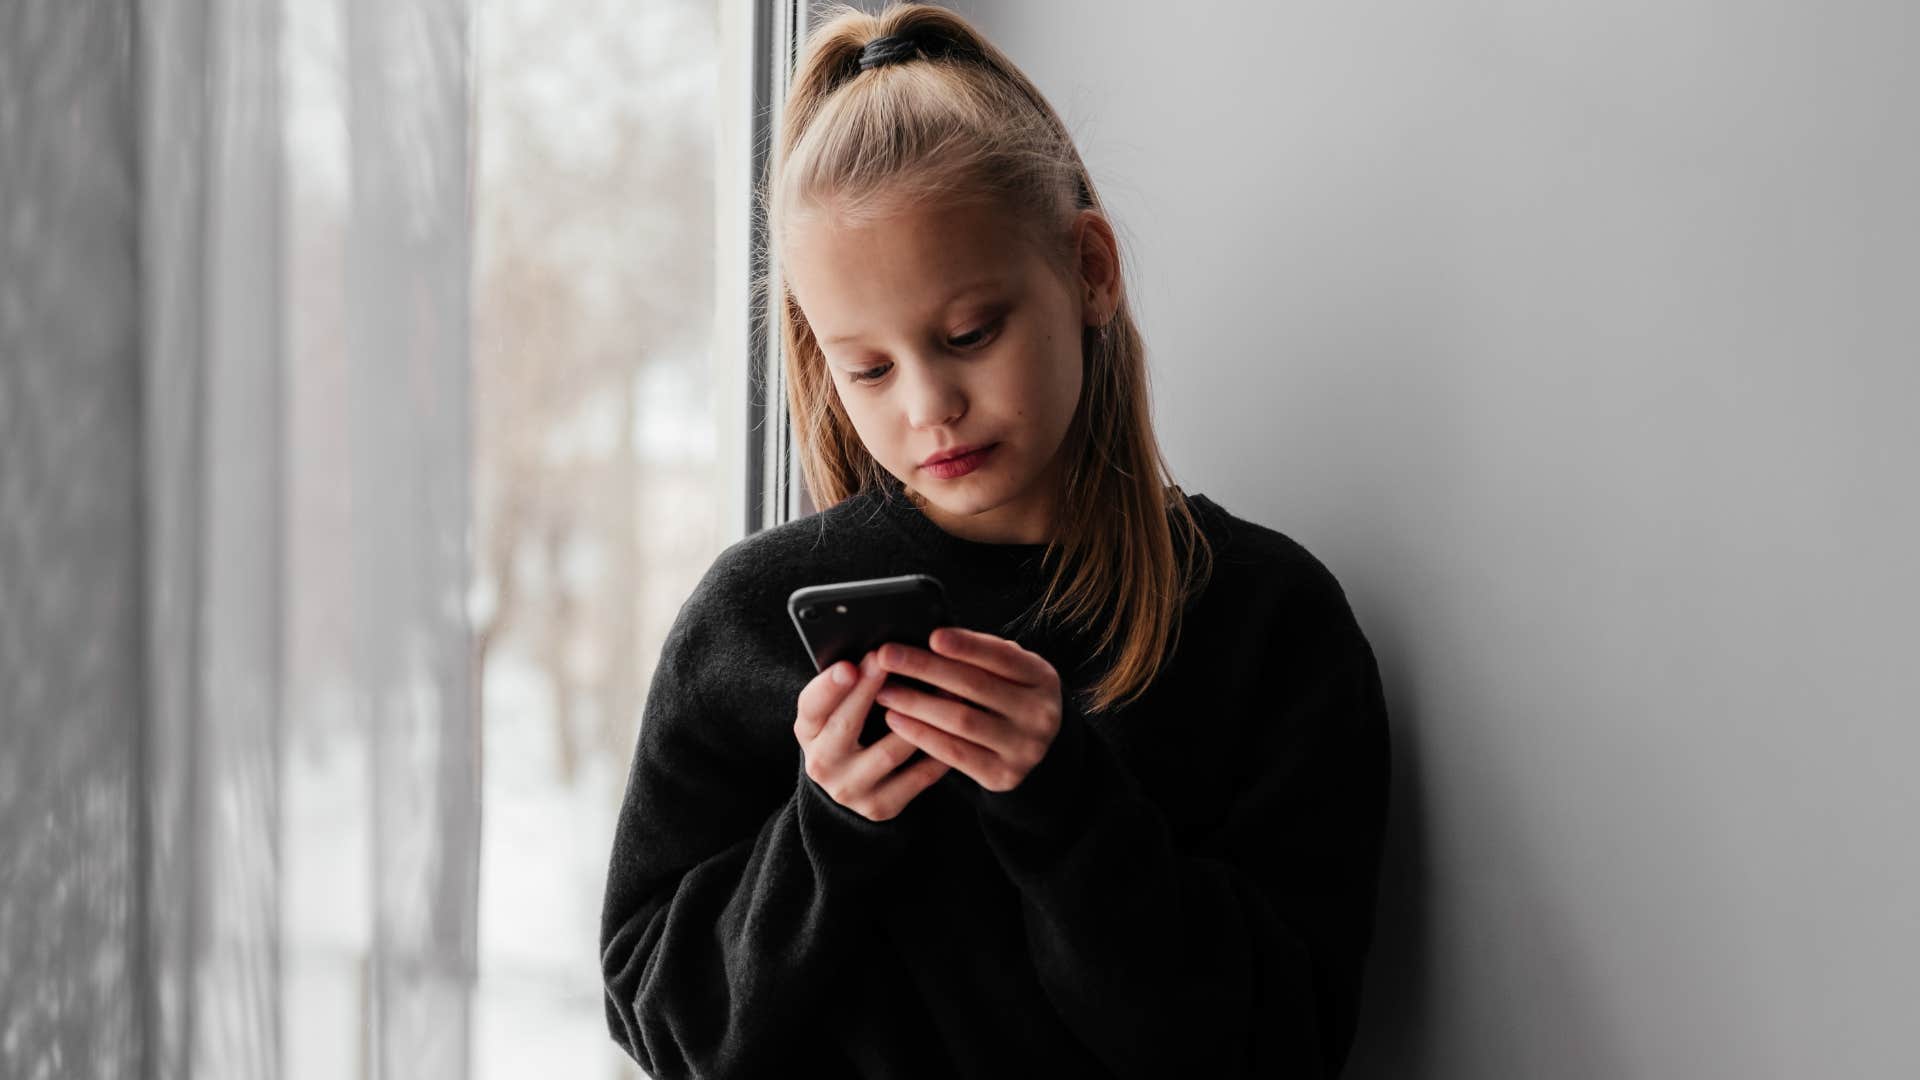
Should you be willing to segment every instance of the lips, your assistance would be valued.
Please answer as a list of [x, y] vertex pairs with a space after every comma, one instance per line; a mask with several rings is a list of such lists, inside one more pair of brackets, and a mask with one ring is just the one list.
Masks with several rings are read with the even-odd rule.
[[939, 452], [923, 461], [922, 466], [930, 466], [964, 456], [984, 448], [984, 445], [964, 445], [945, 451]]
[[997, 444], [989, 444], [979, 449], [942, 460], [936, 460], [923, 465], [926, 472], [939, 479], [949, 480], [970, 474], [987, 462], [991, 455], [997, 448]]

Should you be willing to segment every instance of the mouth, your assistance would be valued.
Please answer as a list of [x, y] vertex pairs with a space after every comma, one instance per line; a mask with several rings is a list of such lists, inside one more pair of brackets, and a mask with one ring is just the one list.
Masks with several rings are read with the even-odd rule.
[[929, 466], [951, 461], [977, 453], [996, 444], [986, 444], [982, 445], [962, 445], [946, 451], [942, 451], [923, 460], [922, 465]]
[[962, 447], [927, 460], [921, 466], [937, 477], [948, 480], [973, 471], [986, 461], [998, 443], [972, 448]]

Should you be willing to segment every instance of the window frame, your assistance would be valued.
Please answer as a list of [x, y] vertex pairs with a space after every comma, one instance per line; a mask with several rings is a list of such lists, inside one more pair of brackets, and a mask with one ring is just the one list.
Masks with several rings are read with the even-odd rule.
[[[767, 209], [756, 196], [757, 187], [768, 176], [782, 109], [807, 29], [808, 8], [801, 0], [752, 0], [752, 62], [747, 157], [749, 173], [747, 250], [745, 254], [746, 378], [744, 433], [743, 535], [815, 512], [793, 446], [790, 418], [787, 411], [778, 300], [785, 289], [778, 276], [767, 226]], [[767, 282], [766, 288], [753, 288], [755, 280]]]

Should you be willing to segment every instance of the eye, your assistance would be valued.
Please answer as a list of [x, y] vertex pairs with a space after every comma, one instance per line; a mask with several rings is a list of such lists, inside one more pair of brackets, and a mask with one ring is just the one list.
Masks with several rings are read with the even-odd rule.
[[[950, 340], [948, 344], [961, 349], [970, 349], [979, 347], [985, 339], [1001, 325], [1001, 320], [997, 319], [979, 328]], [[885, 364], [864, 371], [851, 374], [850, 381], [857, 384], [864, 384], [878, 381], [889, 369], [892, 364]]]
[[982, 339], [1000, 326], [1000, 320], [996, 319], [980, 328], [954, 339], [949, 343], [961, 348], [971, 348], [979, 344], [981, 340], [974, 340], [970, 341], [965, 339]]

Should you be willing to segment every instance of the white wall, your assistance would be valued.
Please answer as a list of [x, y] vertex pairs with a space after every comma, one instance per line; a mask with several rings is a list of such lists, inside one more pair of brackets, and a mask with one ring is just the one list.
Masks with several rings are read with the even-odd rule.
[[955, 2], [1022, 63], [1068, 118], [1131, 247], [1134, 295], [1153, 349], [1158, 426], [1183, 482], [1304, 542], [1340, 575], [1382, 660], [1394, 713], [1398, 777], [1386, 894], [1353, 1077], [1920, 1077], [1920, 782], [1920, 630], [1920, 210], [1920, 8], [1902, 2], [1256, 3], [1175, 6], [1143, 0]]

